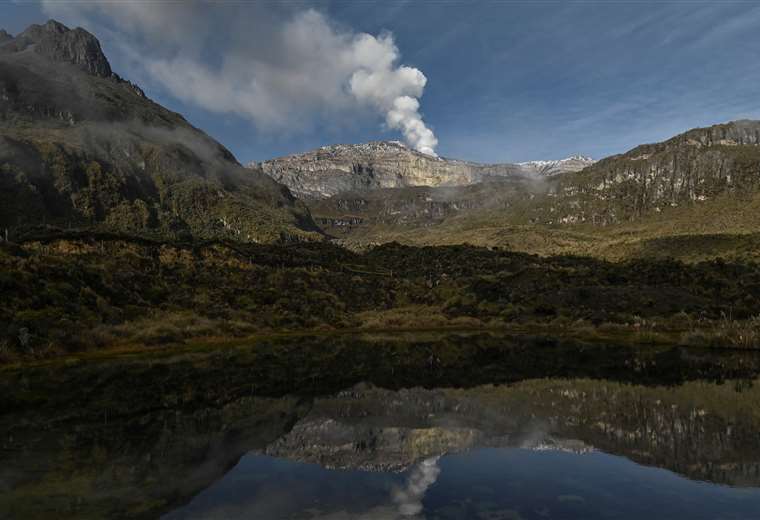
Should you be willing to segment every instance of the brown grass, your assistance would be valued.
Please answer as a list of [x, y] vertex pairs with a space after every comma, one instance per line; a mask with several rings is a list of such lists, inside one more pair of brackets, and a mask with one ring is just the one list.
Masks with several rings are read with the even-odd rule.
[[363, 312], [356, 315], [358, 322], [358, 327], [364, 329], [395, 329], [428, 328], [444, 327], [451, 324], [452, 320], [443, 314], [439, 308], [421, 305], [410, 306], [380, 310], [375, 310]]

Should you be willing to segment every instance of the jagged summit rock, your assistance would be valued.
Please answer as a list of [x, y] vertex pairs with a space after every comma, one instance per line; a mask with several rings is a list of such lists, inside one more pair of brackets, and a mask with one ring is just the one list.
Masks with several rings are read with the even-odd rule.
[[13, 36], [3, 29], [0, 29], [0, 45], [8, 41], [13, 39]]
[[297, 196], [308, 199], [322, 199], [346, 192], [364, 192], [380, 188], [397, 188], [421, 186], [430, 187], [446, 187], [467, 186], [496, 178], [519, 176], [553, 175], [570, 171], [577, 171], [593, 163], [590, 158], [569, 158], [564, 160], [517, 164], [484, 164], [442, 157], [434, 157], [414, 150], [399, 141], [373, 141], [359, 144], [340, 144], [324, 146], [309, 152], [282, 157], [258, 163], [251, 163], [248, 167], [260, 167], [271, 177], [287, 186]]
[[102, 77], [109, 77], [113, 74], [111, 67], [101, 48], [98, 39], [86, 30], [81, 28], [70, 29], [59, 21], [50, 20], [43, 25], [34, 24], [14, 38], [4, 31], [0, 36], [1, 49], [6, 52], [22, 52], [30, 49], [54, 61], [71, 62], [91, 74]]

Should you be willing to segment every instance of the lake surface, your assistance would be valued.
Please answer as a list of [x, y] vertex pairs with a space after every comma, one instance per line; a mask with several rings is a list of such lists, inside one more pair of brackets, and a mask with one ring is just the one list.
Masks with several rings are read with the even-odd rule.
[[191, 503], [167, 515], [165, 519], [246, 519], [255, 518], [364, 519], [369, 520], [407, 518], [455, 519], [597, 519], [685, 518], [696, 519], [757, 518], [760, 510], [760, 492], [749, 488], [735, 488], [690, 480], [668, 471], [639, 465], [624, 458], [597, 452], [581, 454], [561, 451], [508, 448], [479, 448], [463, 453], [428, 458], [399, 473], [326, 468], [319, 465], [260, 455], [246, 455], [229, 474], [193, 499]]
[[432, 333], [428, 334], [285, 338], [182, 352], [113, 356], [0, 371], [0, 518], [333, 519], [559, 519], [632, 518], [760, 519], [760, 354], [670, 347], [633, 348], [536, 337]]

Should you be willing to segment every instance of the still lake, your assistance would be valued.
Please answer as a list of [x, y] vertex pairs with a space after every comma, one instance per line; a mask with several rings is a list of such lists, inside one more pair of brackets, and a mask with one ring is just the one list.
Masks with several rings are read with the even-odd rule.
[[103, 355], [0, 370], [0, 518], [333, 519], [679, 519], [760, 519], [760, 353], [661, 346], [640, 348], [548, 338], [476, 333], [417, 333], [287, 337], [194, 349]]

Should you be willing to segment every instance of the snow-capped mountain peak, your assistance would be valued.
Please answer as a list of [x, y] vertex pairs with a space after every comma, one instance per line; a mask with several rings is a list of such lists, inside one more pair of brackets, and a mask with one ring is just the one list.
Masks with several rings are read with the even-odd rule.
[[578, 171], [595, 163], [596, 161], [590, 157], [579, 154], [575, 154], [567, 158], [556, 160], [539, 160], [516, 163], [529, 173], [536, 173], [545, 176], [551, 176], [572, 171]]

